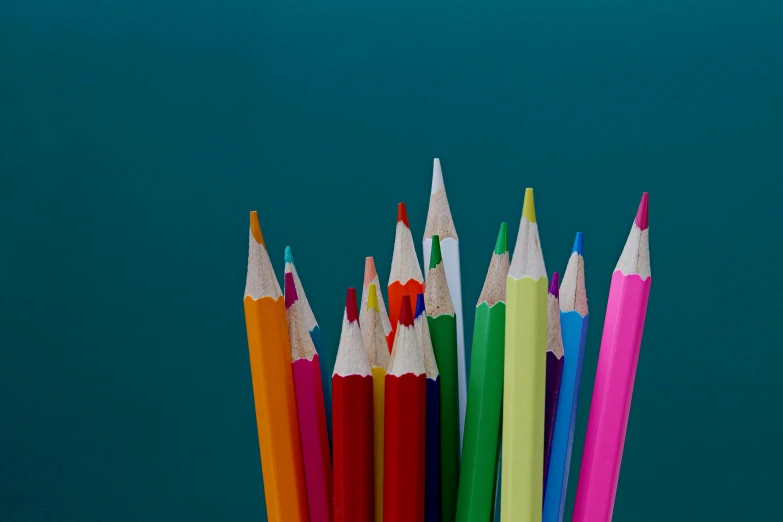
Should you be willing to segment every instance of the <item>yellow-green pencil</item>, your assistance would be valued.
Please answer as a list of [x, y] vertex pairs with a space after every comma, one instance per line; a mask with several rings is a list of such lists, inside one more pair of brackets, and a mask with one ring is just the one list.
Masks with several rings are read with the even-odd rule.
[[519, 232], [506, 283], [506, 324], [503, 411], [503, 430], [501, 505], [501, 522], [541, 522], [542, 516], [546, 342], [547, 338], [547, 303], [548, 281], [538, 233], [532, 188], [526, 188]]

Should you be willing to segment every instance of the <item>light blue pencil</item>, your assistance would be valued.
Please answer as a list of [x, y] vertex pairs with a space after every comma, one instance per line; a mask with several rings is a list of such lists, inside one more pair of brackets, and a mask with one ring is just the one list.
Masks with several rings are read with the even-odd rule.
[[564, 352], [564, 365], [553, 436], [549, 471], [545, 488], [542, 522], [562, 522], [567, 489], [574, 431], [588, 321], [588, 310], [584, 279], [584, 260], [582, 254], [582, 233], [578, 231], [560, 289], [560, 315]]

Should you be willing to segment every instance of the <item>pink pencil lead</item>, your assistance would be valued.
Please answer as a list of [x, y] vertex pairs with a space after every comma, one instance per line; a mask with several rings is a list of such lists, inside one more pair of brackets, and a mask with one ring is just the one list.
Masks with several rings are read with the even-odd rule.
[[648, 193], [644, 191], [635, 219], [635, 223], [639, 229], [644, 230], [648, 229]]

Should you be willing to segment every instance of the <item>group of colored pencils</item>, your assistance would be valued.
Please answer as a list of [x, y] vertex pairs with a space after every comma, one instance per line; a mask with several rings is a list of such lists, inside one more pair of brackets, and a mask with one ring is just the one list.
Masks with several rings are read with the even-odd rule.
[[[562, 280], [556, 272], [548, 279], [539, 234], [532, 189], [525, 192], [521, 221], [513, 256], [509, 257], [507, 224], [502, 222], [475, 312], [470, 373], [465, 366], [459, 242], [444, 186], [440, 162], [436, 158], [424, 237], [426, 279], [417, 257], [405, 205], [398, 205], [395, 243], [385, 301], [372, 257], [366, 258], [361, 299], [352, 287], [347, 292], [342, 327], [330, 388], [322, 382], [319, 352], [322, 347], [320, 331], [289, 248], [285, 252], [284, 292], [279, 285], [265, 245], [256, 212], [251, 212], [248, 269], [244, 300], [254, 398], [268, 519], [272, 522], [559, 522], [563, 519], [588, 322], [582, 234], [578, 232]], [[612, 515], [650, 286], [647, 196], [645, 192], [612, 278], [572, 521], [577, 522], [610, 522]]]

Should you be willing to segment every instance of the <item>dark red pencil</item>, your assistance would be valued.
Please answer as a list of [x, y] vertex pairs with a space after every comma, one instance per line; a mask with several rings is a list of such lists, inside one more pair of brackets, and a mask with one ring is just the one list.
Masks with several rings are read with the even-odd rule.
[[384, 494], [384, 522], [424, 522], [426, 386], [425, 370], [422, 352], [415, 329], [410, 299], [402, 299], [400, 315], [385, 381]]
[[373, 456], [373, 382], [359, 324], [355, 288], [349, 288], [347, 297], [341, 337], [332, 378], [333, 400], [334, 522], [372, 522], [374, 513]]

